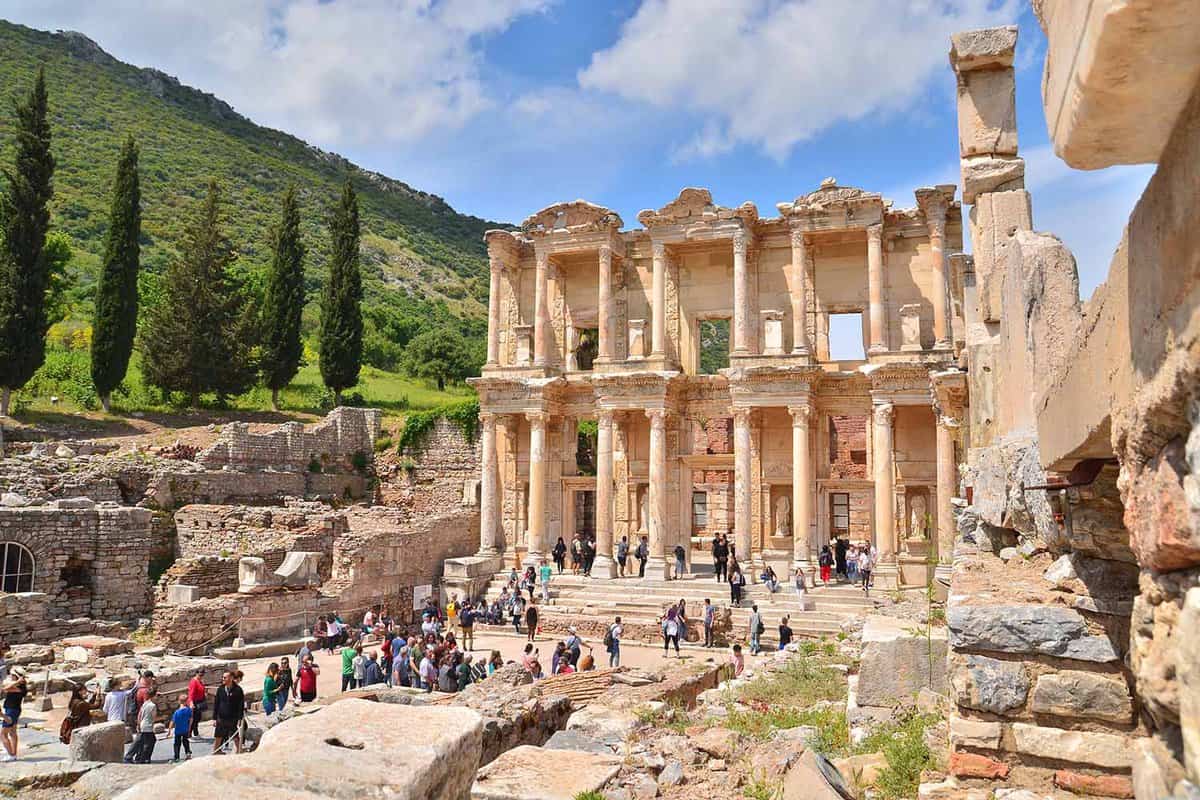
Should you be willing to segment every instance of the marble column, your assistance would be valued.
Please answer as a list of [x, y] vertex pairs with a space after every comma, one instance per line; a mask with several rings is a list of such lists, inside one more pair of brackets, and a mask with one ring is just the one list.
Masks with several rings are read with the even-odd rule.
[[595, 510], [596, 554], [592, 570], [592, 578], [612, 578], [616, 576], [616, 565], [613, 555], [614, 550], [613, 539], [613, 436], [614, 414], [611, 410], [601, 409], [598, 415]]
[[750, 315], [749, 280], [747, 262], [748, 235], [745, 231], [739, 230], [733, 234], [733, 270], [734, 274], [733, 301], [733, 354], [747, 355], [750, 353], [749, 336]]
[[487, 339], [487, 366], [497, 366], [499, 362], [499, 344], [501, 276], [503, 271], [503, 263], [495, 256], [489, 258], [490, 276]]
[[734, 537], [737, 558], [748, 583], [753, 581], [751, 542], [751, 527], [752, 523], [751, 506], [751, 418], [753, 408], [733, 408], [734, 426]]
[[937, 511], [936, 512], [938, 561], [942, 563], [950, 563], [954, 544], [955, 528], [952, 500], [956, 490], [957, 479], [954, 452], [955, 433], [960, 424], [957, 419], [938, 413], [937, 419], [936, 448]]
[[667, 526], [666, 422], [667, 414], [666, 409], [650, 409], [645, 412], [650, 421], [649, 452], [649, 479], [648, 502], [649, 519], [647, 523], [649, 555], [646, 568], [646, 577], [664, 579], [670, 576], [666, 548]]
[[934, 315], [933, 326], [936, 349], [950, 349], [952, 345], [948, 320], [948, 291], [945, 264], [944, 247], [945, 219], [946, 208], [944, 204], [934, 204], [926, 210], [930, 238], [931, 270], [933, 284], [932, 299]]
[[807, 565], [811, 559], [809, 535], [812, 518], [813, 484], [809, 437], [810, 424], [814, 409], [808, 405], [789, 407], [792, 421], [792, 490], [793, 566]]
[[874, 541], [881, 561], [895, 561], [895, 490], [893, 444], [894, 406], [891, 402], [877, 402], [873, 408], [873, 446], [872, 450], [874, 481], [875, 532]]
[[888, 351], [885, 323], [884, 279], [882, 245], [882, 222], [867, 226], [869, 323], [869, 353], [879, 353]]
[[547, 363], [547, 338], [549, 323], [548, 296], [548, 286], [549, 256], [547, 252], [540, 250], [536, 254], [534, 340], [534, 352], [533, 365], [539, 367], [545, 367]]
[[807, 241], [804, 233], [794, 229], [791, 233], [791, 251], [793, 282], [791, 298], [792, 302], [793, 342], [792, 355], [810, 355], [807, 326]]
[[612, 320], [613, 316], [612, 301], [612, 249], [607, 245], [603, 245], [599, 249], [598, 264], [598, 337], [597, 360], [607, 362], [613, 359], [613, 341]]
[[496, 414], [483, 411], [480, 415], [481, 429], [481, 460], [482, 464], [480, 486], [480, 546], [479, 555], [494, 556], [500, 552], [503, 539], [500, 516], [500, 503], [499, 494], [500, 488], [498, 456], [496, 444]]
[[548, 557], [548, 548], [546, 540], [546, 431], [549, 415], [545, 412], [531, 412], [526, 414], [530, 427], [529, 472], [528, 525], [529, 536], [527, 562], [536, 564], [543, 558]]
[[666, 263], [667, 257], [665, 244], [661, 242], [653, 242], [652, 302], [652, 340], [651, 357], [659, 359], [665, 358], [666, 321]]

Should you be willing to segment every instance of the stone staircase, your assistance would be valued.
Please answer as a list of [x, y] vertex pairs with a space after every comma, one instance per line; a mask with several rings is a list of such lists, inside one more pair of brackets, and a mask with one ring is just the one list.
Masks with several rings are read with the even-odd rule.
[[[689, 619], [697, 620], [701, 617], [704, 598], [709, 598], [719, 610], [729, 607], [729, 585], [716, 582], [711, 575], [692, 575], [669, 581], [631, 577], [605, 580], [564, 573], [553, 577], [550, 586], [550, 602], [544, 605], [540, 598], [540, 587], [535, 592], [543, 625], [564, 629], [567, 624], [580, 625], [580, 630], [603, 630], [618, 614], [626, 627], [653, 629], [667, 606], [684, 598]], [[733, 639], [747, 640], [751, 605], [757, 603], [764, 617], [766, 631], [761, 638], [764, 646], [774, 646], [777, 640], [777, 626], [784, 615], [789, 616], [789, 624], [796, 636], [816, 638], [837, 635], [846, 620], [872, 612], [875, 603], [855, 585], [832, 585], [809, 590], [807, 611], [789, 584], [772, 595], [762, 584], [746, 585], [741, 608], [731, 608]], [[485, 592], [489, 602], [499, 595], [508, 582], [508, 573], [497, 573], [489, 583]]]

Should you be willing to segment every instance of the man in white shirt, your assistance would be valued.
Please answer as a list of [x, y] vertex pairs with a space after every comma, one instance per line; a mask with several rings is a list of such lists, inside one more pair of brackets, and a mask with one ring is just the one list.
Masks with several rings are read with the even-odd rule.
[[152, 686], [148, 691], [147, 696], [138, 712], [137, 723], [137, 738], [123, 760], [127, 763], [149, 763], [153, 754], [156, 741], [154, 727], [157, 711], [155, 700], [158, 690]]
[[606, 642], [609, 655], [610, 668], [615, 668], [620, 666], [620, 641], [623, 630], [621, 623], [621, 617], [617, 615], [613, 624], [610, 626]]
[[119, 721], [124, 722], [126, 717], [126, 711], [132, 690], [127, 681], [122, 681], [106, 694], [103, 706], [107, 722]]

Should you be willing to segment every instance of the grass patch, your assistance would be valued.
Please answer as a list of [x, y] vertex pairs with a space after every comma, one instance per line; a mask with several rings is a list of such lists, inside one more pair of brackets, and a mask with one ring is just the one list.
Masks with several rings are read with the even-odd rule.
[[594, 790], [587, 790], [575, 794], [573, 800], [604, 800], [603, 794]]
[[858, 753], [883, 752], [888, 766], [877, 777], [874, 786], [882, 800], [894, 800], [916, 796], [922, 770], [933, 767], [934, 759], [924, 739], [925, 729], [941, 719], [935, 715], [913, 713], [895, 722], [878, 727], [853, 749]]
[[[839, 670], [811, 663], [806, 659], [794, 659], [783, 669], [747, 684], [739, 692], [740, 699], [747, 704], [763, 703], [794, 708], [803, 708], [824, 700], [839, 701], [846, 697], [846, 680]], [[804, 642], [816, 648], [822, 647], [816, 643]]]
[[743, 787], [743, 796], [752, 800], [781, 800], [783, 793], [782, 785], [776, 782], [771, 782], [760, 776], [756, 776]]

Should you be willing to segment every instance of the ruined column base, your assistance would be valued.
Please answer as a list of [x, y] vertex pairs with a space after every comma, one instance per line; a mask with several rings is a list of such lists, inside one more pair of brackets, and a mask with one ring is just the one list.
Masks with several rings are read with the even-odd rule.
[[670, 580], [672, 571], [672, 563], [667, 557], [651, 555], [647, 561], [645, 569], [645, 578], [657, 580]]
[[892, 563], [888, 564], [878, 564], [872, 573], [873, 578], [872, 583], [872, 587], [877, 590], [893, 591], [900, 588], [900, 569], [897, 563]]
[[503, 568], [501, 553], [487, 553], [482, 551], [474, 556], [446, 559], [443, 564], [443, 571], [442, 589], [447, 598], [457, 594], [461, 598], [476, 598], [482, 596], [493, 576]]
[[614, 579], [617, 575], [617, 565], [614, 559], [610, 556], [599, 554], [594, 559], [590, 573], [591, 577], [605, 580]]

